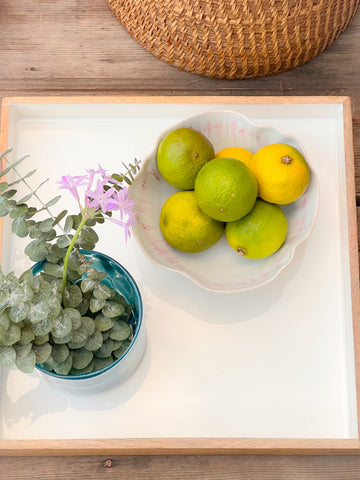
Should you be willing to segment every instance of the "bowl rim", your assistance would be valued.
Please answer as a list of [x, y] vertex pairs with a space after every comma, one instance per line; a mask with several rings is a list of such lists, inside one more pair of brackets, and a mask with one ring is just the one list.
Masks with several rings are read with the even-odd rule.
[[[93, 250], [89, 251], [87, 250], [79, 249], [79, 252], [85, 256], [93, 254], [103, 257], [106, 260], [111, 260], [122, 271], [134, 290], [136, 296], [138, 300], [138, 313], [137, 328], [129, 346], [121, 356], [112, 363], [101, 369], [92, 372], [75, 375], [62, 375], [52, 371], [48, 371], [39, 364], [35, 364], [35, 369], [51, 377], [67, 381], [80, 381], [96, 377], [110, 370], [123, 360], [131, 352], [138, 337], [143, 321], [143, 303], [139, 288], [137, 284], [132, 276], [125, 267], [112, 257], [100, 252]], [[33, 272], [37, 273], [41, 268], [45, 261], [37, 262], [32, 268]]]
[[241, 118], [254, 129], [270, 129], [290, 139], [297, 147], [306, 159], [311, 173], [309, 185], [304, 193], [305, 194], [311, 184], [316, 194], [314, 210], [312, 221], [305, 234], [292, 244], [292, 248], [289, 252], [286, 261], [276, 271], [271, 277], [265, 280], [261, 284], [251, 285], [240, 287], [218, 288], [202, 282], [201, 280], [187, 272], [168, 265], [156, 260], [150, 255], [136, 235], [137, 224], [130, 227], [131, 232], [141, 250], [147, 259], [156, 265], [166, 269], [180, 274], [187, 278], [200, 287], [212, 292], [221, 293], [236, 293], [247, 292], [265, 286], [278, 277], [283, 270], [290, 264], [294, 257], [296, 249], [311, 235], [317, 219], [318, 215], [320, 200], [320, 185], [317, 174], [309, 161], [306, 151], [301, 143], [296, 137], [280, 127], [256, 122], [244, 114], [230, 109], [211, 109], [196, 113], [184, 118], [168, 128], [162, 131], [157, 137], [155, 146], [142, 162], [141, 170], [133, 181], [135, 185], [143, 180], [141, 178], [147, 167], [153, 160], [156, 166], [156, 155], [158, 146], [163, 137], [173, 130], [181, 127], [187, 123], [207, 115], [228, 114]]

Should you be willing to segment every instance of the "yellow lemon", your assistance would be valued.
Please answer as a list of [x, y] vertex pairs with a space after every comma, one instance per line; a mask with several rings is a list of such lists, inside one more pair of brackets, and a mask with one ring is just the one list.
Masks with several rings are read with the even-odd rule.
[[157, 151], [157, 164], [160, 172], [167, 182], [176, 188], [186, 190], [193, 190], [195, 179], [199, 171], [205, 163], [214, 158], [215, 154], [214, 149], [211, 143], [206, 137], [196, 130], [189, 128], [178, 128], [168, 133], [160, 142]]
[[283, 144], [272, 144], [262, 148], [255, 153], [251, 165], [259, 186], [259, 196], [264, 200], [273, 203], [284, 205], [292, 202], [298, 199], [305, 191], [309, 183], [310, 177], [310, 169], [303, 155], [295, 148], [289, 145]]
[[253, 157], [253, 153], [241, 147], [228, 147], [221, 150], [215, 154], [215, 157], [227, 157], [236, 159], [242, 161], [247, 167], [251, 168], [251, 161]]
[[268, 203], [258, 198], [252, 210], [245, 216], [239, 220], [227, 223], [225, 231], [227, 240], [230, 246], [238, 253], [242, 256], [253, 259], [257, 259], [266, 257], [272, 254], [279, 249], [285, 240], [287, 232], [287, 220], [285, 215], [279, 205]]
[[215, 158], [204, 165], [197, 175], [195, 183], [195, 197], [201, 209], [209, 216], [217, 220], [225, 222], [237, 220], [248, 213], [254, 205], [257, 196], [258, 188], [256, 178], [252, 172], [246, 165], [239, 161], [232, 158]]
[[225, 224], [211, 218], [200, 209], [196, 201], [194, 191], [179, 191], [170, 196], [165, 202], [161, 210], [160, 217], [160, 229], [166, 241], [175, 248], [187, 252], [199, 252], [207, 249], [214, 245], [221, 237], [224, 231]]

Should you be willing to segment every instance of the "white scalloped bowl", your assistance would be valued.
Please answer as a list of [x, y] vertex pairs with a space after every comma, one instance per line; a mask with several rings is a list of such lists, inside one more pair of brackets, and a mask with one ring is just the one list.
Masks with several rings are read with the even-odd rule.
[[269, 257], [255, 260], [242, 257], [229, 247], [224, 234], [216, 245], [201, 253], [186, 253], [173, 248], [163, 238], [159, 224], [160, 210], [166, 199], [177, 190], [168, 184], [158, 171], [156, 158], [157, 146], [162, 138], [170, 131], [180, 127], [190, 127], [203, 133], [213, 144], [215, 151], [232, 146], [240, 146], [254, 153], [263, 146], [275, 143], [284, 143], [294, 146], [308, 159], [303, 149], [295, 138], [278, 128], [270, 126], [258, 125], [245, 116], [236, 112], [222, 110], [206, 112], [192, 116], [167, 129], [155, 142], [155, 149], [145, 160], [130, 189], [130, 198], [135, 201], [137, 216], [137, 224], [132, 227], [133, 235], [146, 256], [155, 264], [186, 276], [203, 288], [218, 292], [242, 292], [260, 287], [272, 281], [292, 260], [296, 247], [310, 235], [316, 219], [319, 201], [319, 185], [312, 167], [310, 182], [306, 191], [298, 201], [282, 207], [288, 221], [288, 231], [286, 239], [281, 248]]

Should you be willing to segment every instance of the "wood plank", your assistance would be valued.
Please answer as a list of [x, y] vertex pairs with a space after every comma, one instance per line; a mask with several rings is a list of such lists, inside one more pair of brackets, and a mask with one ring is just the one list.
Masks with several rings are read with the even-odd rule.
[[[360, 232], [360, 81], [360, 14], [356, 16], [349, 28], [321, 55], [302, 67], [272, 77], [230, 81], [213, 79], [192, 75], [165, 64], [143, 50], [122, 28], [110, 11], [105, 0], [63, 0], [59, 2], [24, 0], [1, 0], [0, 5], [0, 96], [27, 95], [131, 94], [160, 95], [345, 95], [352, 97], [356, 187], [358, 203], [358, 232]], [[252, 456], [248, 455], [218, 456], [113, 456], [110, 468], [105, 466], [108, 455], [97, 457], [0, 457], [0, 479], [64, 479], [75, 475], [78, 479], [97, 480], [105, 475], [109, 479], [218, 479], [228, 479], [325, 480], [359, 480], [360, 456]]]
[[23, 457], [20, 462], [12, 457], [0, 457], [0, 472], [6, 472], [6, 476], [0, 477], [9, 480], [48, 480], [72, 478], [88, 480], [105, 478], [109, 480], [170, 480], [174, 479], [189, 480], [240, 480], [346, 480], [359, 480], [360, 457], [356, 456], [323, 457], [263, 456], [175, 456], [161, 457], [155, 456], [137, 457], [127, 456], [119, 457], [108, 455], [100, 457], [85, 456], [81, 457]]

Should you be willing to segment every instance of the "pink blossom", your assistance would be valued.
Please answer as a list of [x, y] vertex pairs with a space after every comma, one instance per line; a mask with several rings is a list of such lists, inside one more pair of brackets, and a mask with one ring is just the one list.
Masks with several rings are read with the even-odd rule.
[[125, 242], [127, 242], [127, 239], [131, 237], [130, 227], [135, 224], [136, 224], [136, 219], [134, 214], [132, 212], [132, 215], [130, 216], [125, 220], [124, 221], [111, 217], [108, 219], [112, 222], [123, 227], [125, 235]]
[[67, 175], [61, 177], [61, 181], [56, 182], [61, 185], [58, 187], [61, 189], [68, 189], [73, 196], [77, 201], [78, 202], [80, 201], [79, 196], [77, 189], [80, 186], [84, 185], [88, 178], [87, 176], [75, 176]]
[[94, 190], [86, 190], [85, 195], [85, 203], [88, 208], [92, 208], [96, 210], [100, 209], [104, 212], [107, 212], [118, 209], [118, 203], [116, 197], [116, 191], [114, 187], [107, 189], [104, 188], [107, 182], [106, 180], [97, 180], [96, 189]]
[[119, 208], [121, 220], [122, 218], [123, 220], [124, 215], [128, 215], [129, 216], [133, 215], [133, 211], [134, 201], [128, 199], [129, 193], [128, 187], [124, 187], [124, 188], [117, 192], [118, 210]]

